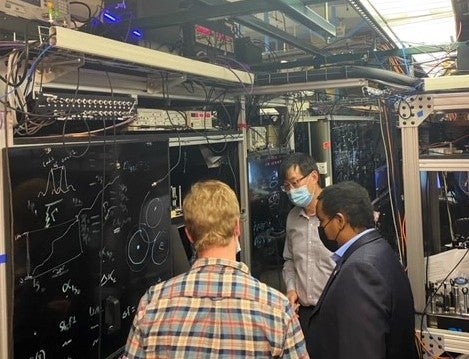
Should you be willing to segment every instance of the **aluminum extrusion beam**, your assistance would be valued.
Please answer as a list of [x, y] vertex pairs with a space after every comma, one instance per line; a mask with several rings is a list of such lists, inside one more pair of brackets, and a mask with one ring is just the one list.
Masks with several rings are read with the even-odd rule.
[[433, 107], [434, 111], [444, 111], [465, 110], [463, 109], [469, 110], [469, 92], [458, 92], [456, 93], [452, 93], [430, 94], [433, 98]]
[[134, 64], [146, 67], [186, 74], [233, 83], [237, 83], [252, 84], [254, 80], [253, 74], [244, 71], [236, 70], [183, 57], [160, 51], [150, 49], [105, 38], [61, 27], [50, 27], [50, 45], [56, 48], [108, 59]]
[[[429, 341], [434, 345], [435, 349], [440, 347], [444, 351], [457, 353], [464, 354], [469, 354], [469, 333], [465, 332], [459, 332], [454, 330], [450, 330], [433, 328], [428, 328], [423, 332], [429, 336], [434, 338]], [[416, 330], [417, 335], [420, 335], [420, 328]], [[431, 356], [435, 357], [434, 354]]]
[[453, 91], [457, 89], [469, 89], [469, 75], [456, 75], [454, 76], [445, 76], [430, 78], [424, 78], [424, 89], [426, 92], [431, 91]]
[[469, 171], [469, 158], [447, 158], [448, 156], [442, 154], [441, 159], [431, 158], [420, 159], [419, 163], [419, 167], [420, 171]]
[[236, 142], [240, 142], [244, 140], [244, 136], [242, 133], [224, 134], [211, 134], [209, 133], [202, 136], [196, 136], [182, 137], [184, 136], [176, 137], [169, 137], [169, 147], [174, 147], [198, 145], [208, 145], [218, 143]]
[[[8, 178], [3, 174], [0, 179], [0, 186], [5, 189], [0, 193], [0, 225], [3, 229], [0, 234], [0, 358], [11, 358], [13, 354], [13, 348], [8, 346], [14, 342], [11, 325], [11, 317], [13, 302], [13, 288], [11, 288], [12, 262], [13, 258], [9, 253], [11, 248], [7, 245], [11, 242], [13, 234], [11, 232], [10, 211], [11, 195], [10, 191], [6, 190]], [[12, 145], [13, 135], [13, 126], [12, 119], [10, 115], [11, 111], [5, 108], [0, 111], [0, 118], [3, 124], [0, 129], [0, 150], [2, 150], [2, 155], [0, 159], [0, 164], [4, 174], [7, 173], [8, 163], [6, 152]], [[0, 81], [0, 98], [8, 95], [6, 83]], [[0, 75], [5, 76], [7, 71], [7, 65], [3, 62], [0, 65]]]
[[325, 35], [329, 35], [336, 36], [336, 27], [314, 11], [304, 5], [302, 1], [298, 0], [271, 0], [271, 1], [280, 5], [280, 10], [284, 12], [287, 16], [296, 21], [302, 24], [308, 28], [321, 34]]
[[417, 312], [423, 312], [425, 307], [425, 268], [423, 238], [421, 197], [419, 163], [418, 126], [401, 127], [402, 141], [403, 164], [402, 166], [404, 182], [404, 190], [406, 223], [411, 224], [406, 226], [407, 250], [407, 272], [411, 286], [414, 298], [414, 306]]
[[[371, 14], [368, 7], [364, 6], [363, 2], [365, 1], [369, 4], [368, 0], [347, 0], [348, 2], [355, 10], [384, 40], [388, 42], [395, 47], [400, 47], [397, 45], [401, 43], [400, 39], [396, 36], [392, 30], [385, 22], [382, 18], [380, 14], [375, 11]], [[371, 5], [370, 9], [374, 9]]]
[[146, 29], [168, 27], [166, 26], [178, 25], [189, 22], [194, 22], [216, 18], [225, 17], [230, 17], [258, 13], [277, 10], [280, 8], [280, 4], [267, 0], [241, 0], [243, 1], [217, 3], [206, 6], [195, 6], [182, 10], [171, 13], [158, 16], [152, 16], [139, 18], [134, 20], [133, 24]]
[[311, 90], [318, 89], [329, 89], [346, 88], [367, 86], [369, 82], [365, 79], [352, 79], [331, 80], [323, 81], [319, 81], [300, 83], [294, 83], [290, 84], [278, 85], [258, 86], [253, 88], [251, 93], [252, 95], [275, 94], [290, 92]]

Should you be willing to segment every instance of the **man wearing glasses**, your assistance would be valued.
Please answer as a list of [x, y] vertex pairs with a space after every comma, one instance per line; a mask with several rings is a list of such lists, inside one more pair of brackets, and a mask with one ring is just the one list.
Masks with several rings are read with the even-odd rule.
[[327, 281], [335, 266], [335, 262], [331, 258], [332, 253], [321, 241], [318, 231], [319, 221], [316, 215], [317, 196], [322, 192], [319, 182], [319, 174], [317, 165], [313, 158], [303, 153], [294, 153], [285, 159], [280, 166], [279, 175], [284, 184], [280, 187], [288, 196], [295, 207], [289, 212], [286, 224], [286, 237], [283, 255], [284, 259], [283, 276], [286, 286], [288, 299], [299, 315], [299, 320], [306, 338], [310, 337], [306, 331], [308, 327], [308, 320], [325, 286]]

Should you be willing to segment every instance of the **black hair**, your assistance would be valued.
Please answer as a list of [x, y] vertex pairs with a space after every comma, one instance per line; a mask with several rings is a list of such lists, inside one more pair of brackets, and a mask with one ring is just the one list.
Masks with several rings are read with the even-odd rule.
[[322, 204], [322, 210], [328, 217], [332, 217], [338, 213], [340, 213], [347, 217], [347, 219], [352, 227], [357, 228], [370, 228], [374, 227], [373, 207], [370, 200], [369, 195], [366, 189], [357, 183], [352, 181], [345, 181], [327, 187], [319, 194], [318, 199]]
[[279, 171], [280, 180], [284, 181], [286, 179], [287, 173], [291, 168], [298, 167], [304, 177], [313, 171], [317, 171], [319, 173], [318, 167], [316, 161], [312, 157], [307, 154], [298, 152], [299, 153], [294, 153], [289, 156], [285, 159], [283, 161], [280, 166]]

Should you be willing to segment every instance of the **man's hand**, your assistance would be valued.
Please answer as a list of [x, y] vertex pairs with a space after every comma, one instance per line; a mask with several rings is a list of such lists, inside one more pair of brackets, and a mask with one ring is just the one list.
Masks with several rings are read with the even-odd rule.
[[298, 300], [298, 296], [296, 290], [291, 290], [287, 292], [287, 297], [289, 301], [295, 312], [298, 312], [299, 306]]

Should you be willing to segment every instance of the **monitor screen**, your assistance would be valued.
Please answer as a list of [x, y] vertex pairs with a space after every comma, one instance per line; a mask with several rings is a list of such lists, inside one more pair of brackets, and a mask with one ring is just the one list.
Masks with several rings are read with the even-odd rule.
[[375, 185], [376, 197], [377, 197], [388, 188], [388, 178], [387, 174], [388, 166], [387, 168], [386, 164], [375, 169], [375, 175], [374, 173], [375, 179]]

